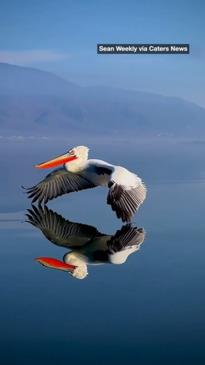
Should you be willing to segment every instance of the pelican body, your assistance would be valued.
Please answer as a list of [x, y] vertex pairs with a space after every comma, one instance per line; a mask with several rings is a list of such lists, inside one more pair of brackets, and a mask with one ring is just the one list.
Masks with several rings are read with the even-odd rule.
[[124, 225], [121, 229], [116, 231], [113, 235], [101, 233], [93, 226], [72, 222], [67, 220], [57, 213], [46, 207], [37, 207], [33, 205], [32, 209], [28, 209], [26, 214], [27, 218], [27, 222], [38, 228], [49, 241], [58, 246], [65, 248], [69, 251], [63, 255], [63, 261], [49, 257], [39, 257], [35, 260], [47, 267], [67, 272], [71, 274], [74, 278], [83, 279], [88, 275], [88, 265], [116, 264], [124, 264], [129, 256], [139, 250], [145, 238], [145, 232], [143, 228], [134, 227], [130, 224]]
[[94, 159], [88, 159], [88, 155], [89, 149], [84, 146], [79, 146], [73, 148], [66, 153], [48, 161], [39, 164], [34, 167], [41, 169], [45, 169], [63, 165], [63, 167], [57, 168], [36, 185], [27, 189], [28, 198], [32, 198], [32, 203], [38, 202], [40, 206], [43, 202], [45, 204], [49, 201], [61, 195], [68, 193], [99, 186], [103, 186], [108, 187], [107, 203], [111, 206], [112, 210], [116, 212], [117, 217], [122, 219], [123, 222], [130, 222], [132, 218], [140, 206], [144, 201], [146, 197], [146, 187], [139, 176], [123, 167], [110, 164], [102, 160]]

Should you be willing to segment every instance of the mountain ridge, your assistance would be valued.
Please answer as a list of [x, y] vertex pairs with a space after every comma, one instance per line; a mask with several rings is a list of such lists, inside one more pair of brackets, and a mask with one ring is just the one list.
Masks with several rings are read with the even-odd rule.
[[197, 137], [205, 134], [205, 109], [192, 102], [175, 97], [164, 96], [159, 94], [101, 86], [80, 86], [70, 82], [57, 75], [44, 71], [32, 68], [0, 63], [0, 122], [1, 134], [14, 133], [19, 130], [20, 134], [59, 135], [81, 133], [86, 133], [95, 135], [108, 133], [114, 137], [122, 134], [140, 136], [180, 136], [184, 137], [191, 136]]

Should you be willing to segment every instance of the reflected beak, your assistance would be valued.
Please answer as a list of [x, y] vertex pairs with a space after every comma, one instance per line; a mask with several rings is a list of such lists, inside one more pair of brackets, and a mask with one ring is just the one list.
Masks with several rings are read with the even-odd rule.
[[35, 260], [44, 266], [47, 267], [64, 271], [72, 273], [75, 270], [76, 266], [69, 264], [67, 264], [60, 260], [54, 258], [44, 257], [38, 257], [40, 258], [36, 258]]
[[70, 162], [77, 159], [77, 157], [76, 156], [72, 154], [67, 153], [62, 155], [61, 155], [45, 162], [35, 165], [36, 168], [41, 168], [43, 169], [50, 168]]

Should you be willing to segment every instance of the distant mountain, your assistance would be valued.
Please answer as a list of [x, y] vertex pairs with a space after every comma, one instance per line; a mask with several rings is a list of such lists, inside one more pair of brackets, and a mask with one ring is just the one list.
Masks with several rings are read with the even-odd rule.
[[105, 87], [81, 87], [67, 81], [51, 73], [30, 68], [0, 63], [0, 134], [37, 135], [69, 135], [81, 133], [86, 133], [94, 135], [125, 136], [173, 136], [194, 137], [205, 136], [205, 110], [193, 103], [174, 97], [167, 97], [151, 93], [131, 91]]
[[42, 71], [37, 69], [19, 66], [12, 65], [4, 63], [0, 63], [0, 95], [7, 95], [5, 94], [13, 95], [18, 94], [25, 95], [58, 95], [62, 94], [71, 93], [74, 89], [78, 89], [79, 87], [72, 83], [70, 83], [61, 78], [60, 77], [45, 71]]

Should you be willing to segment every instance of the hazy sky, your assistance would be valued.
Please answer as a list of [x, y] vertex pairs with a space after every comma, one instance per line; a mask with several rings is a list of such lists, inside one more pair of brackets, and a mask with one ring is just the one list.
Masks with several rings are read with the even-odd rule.
[[[205, 2], [199, 0], [145, 1], [129, 0], [125, 1], [63, 0], [29, 0], [5, 0], [1, 2], [0, 19], [0, 61], [29, 66], [52, 71], [65, 77], [81, 85], [108, 85], [160, 93], [166, 95], [179, 96], [188, 100], [192, 100], [205, 107], [204, 91], [205, 77], [204, 67], [205, 55], [204, 43], [205, 27], [204, 22]], [[109, 43], [147, 43], [152, 42], [165, 43], [190, 43], [192, 55], [96, 55], [96, 43]]]

